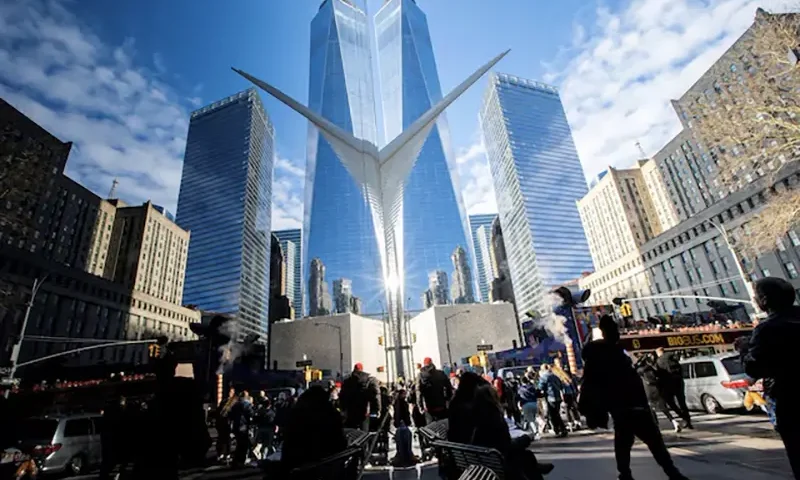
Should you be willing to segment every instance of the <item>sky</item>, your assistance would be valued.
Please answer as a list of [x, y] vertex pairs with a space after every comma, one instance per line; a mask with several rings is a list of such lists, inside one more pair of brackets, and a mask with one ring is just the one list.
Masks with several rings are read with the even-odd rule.
[[[248, 83], [230, 70], [233, 65], [261, 78], [301, 101], [307, 100], [310, 24], [321, 0], [3, 0], [0, 4], [0, 96], [62, 140], [75, 142], [67, 166], [67, 175], [104, 197], [118, 177], [117, 196], [133, 204], [150, 200], [175, 212], [190, 111], [249, 87]], [[427, 16], [443, 91], [448, 92], [486, 61], [510, 47], [511, 53], [498, 64], [496, 70], [558, 86], [587, 180], [608, 167], [628, 167], [640, 156], [635, 142], [640, 142], [647, 155], [653, 155], [681, 129], [669, 100], [679, 97], [751, 24], [757, 7], [780, 7], [768, 0], [416, 0]], [[265, 107], [276, 128], [276, 158], [273, 189], [273, 229], [301, 228], [307, 123], [297, 114], [262, 92]], [[486, 81], [485, 77], [447, 110], [467, 213], [493, 213], [497, 209], [478, 123], [478, 112]], [[372, 16], [384, 0], [355, 0]]]

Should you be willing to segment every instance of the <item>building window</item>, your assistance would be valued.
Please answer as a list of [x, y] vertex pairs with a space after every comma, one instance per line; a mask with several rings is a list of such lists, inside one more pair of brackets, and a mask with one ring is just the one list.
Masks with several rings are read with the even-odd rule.
[[734, 293], [734, 294], [738, 294], [740, 291], [735, 281], [732, 281], [730, 284], [731, 288]]
[[792, 262], [788, 262], [784, 264], [784, 266], [788, 272], [789, 278], [794, 279], [798, 278], [798, 272], [796, 268]]
[[800, 245], [800, 237], [794, 230], [790, 230], [788, 234], [792, 243], [792, 245], [796, 247]]
[[762, 269], [762, 273], [764, 277], [767, 277], [771, 276], [771, 273], [769, 269], [763, 268]]

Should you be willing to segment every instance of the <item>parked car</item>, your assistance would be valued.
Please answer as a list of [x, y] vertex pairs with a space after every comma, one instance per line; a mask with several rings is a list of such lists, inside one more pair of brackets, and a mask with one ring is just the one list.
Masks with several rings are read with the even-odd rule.
[[745, 373], [737, 353], [725, 353], [706, 356], [699, 356], [681, 360], [682, 373], [685, 383], [685, 390], [687, 406], [694, 410], [704, 410], [709, 413], [717, 413], [723, 410], [743, 407], [744, 398], [752, 380]]
[[31, 452], [39, 461], [42, 473], [65, 473], [75, 475], [85, 474], [92, 466], [100, 465], [101, 459], [101, 440], [100, 435], [102, 418], [100, 414], [81, 414], [47, 416], [37, 417], [21, 420], [16, 429], [22, 450]]

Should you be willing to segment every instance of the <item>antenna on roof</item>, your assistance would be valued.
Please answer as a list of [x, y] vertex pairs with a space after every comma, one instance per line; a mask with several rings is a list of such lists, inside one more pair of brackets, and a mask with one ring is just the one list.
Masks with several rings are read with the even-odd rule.
[[638, 140], [635, 144], [638, 149], [642, 159], [648, 158], [646, 153], [642, 147], [641, 143]]
[[116, 198], [115, 197], [116, 188], [119, 182], [118, 182], [117, 178], [113, 178], [112, 185], [108, 194], [107, 198], [110, 199]]

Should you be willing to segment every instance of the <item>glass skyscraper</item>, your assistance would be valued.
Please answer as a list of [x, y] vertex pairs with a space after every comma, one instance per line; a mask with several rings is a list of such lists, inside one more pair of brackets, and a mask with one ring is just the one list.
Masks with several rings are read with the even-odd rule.
[[531, 309], [547, 314], [546, 294], [553, 288], [580, 277], [583, 272], [594, 269], [576, 203], [587, 193], [587, 187], [572, 136], [558, 92], [554, 87], [509, 75], [492, 73], [482, 104], [480, 120], [490, 166], [518, 312], [523, 313]]
[[479, 290], [480, 301], [485, 302], [489, 302], [492, 282], [495, 276], [491, 258], [491, 227], [494, 220], [499, 215], [495, 214], [477, 214], [469, 216], [469, 223], [472, 236], [473, 248], [475, 255], [475, 264], [477, 268], [477, 278]]
[[[446, 116], [441, 114], [428, 138], [406, 182], [403, 198], [402, 224], [403, 236], [399, 248], [403, 255], [403, 290], [412, 303], [408, 308], [423, 308], [415, 303], [428, 287], [428, 273], [449, 267], [451, 254], [459, 244], [472, 250], [467, 227], [466, 213], [462, 199]], [[414, 0], [388, 0], [375, 16], [384, 131], [384, 138], [392, 140], [435, 104], [443, 99], [426, 16]], [[474, 285], [474, 277], [469, 280]]]
[[290, 300], [294, 310], [295, 318], [299, 318], [303, 316], [303, 296], [302, 257], [302, 234], [300, 229], [286, 229], [288, 230], [274, 231], [273, 234], [279, 239], [284, 256], [284, 260], [286, 267], [285, 277], [286, 284], [287, 296]]
[[[308, 279], [310, 259], [319, 258], [325, 265], [327, 278], [349, 278], [352, 282], [352, 294], [363, 299], [366, 312], [379, 311], [383, 292], [381, 266], [370, 207], [365, 193], [337, 156], [328, 141], [323, 138], [314, 126], [309, 125], [307, 156], [303, 250], [305, 279]], [[310, 73], [308, 108], [358, 138], [377, 144], [377, 134], [368, 20], [364, 13], [347, 0], [325, 0], [311, 24]]]
[[274, 130], [255, 89], [251, 88], [192, 112], [188, 135], [176, 217], [178, 225], [191, 232], [186, 272], [184, 303], [195, 305], [203, 310], [236, 315], [242, 334], [256, 333], [266, 342], [268, 333], [268, 319], [270, 236]]

